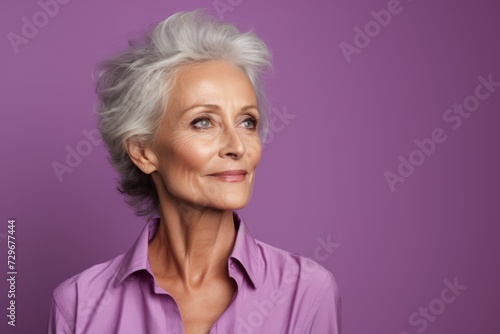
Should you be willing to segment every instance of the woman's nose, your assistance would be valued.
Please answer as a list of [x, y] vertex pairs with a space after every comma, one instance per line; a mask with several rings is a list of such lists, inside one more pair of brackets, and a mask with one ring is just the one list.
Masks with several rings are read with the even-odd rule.
[[246, 148], [244, 143], [237, 129], [233, 126], [229, 126], [224, 128], [221, 132], [220, 136], [221, 136], [220, 140], [221, 146], [219, 153], [220, 157], [223, 158], [229, 156], [234, 159], [238, 159], [242, 157], [246, 152]]

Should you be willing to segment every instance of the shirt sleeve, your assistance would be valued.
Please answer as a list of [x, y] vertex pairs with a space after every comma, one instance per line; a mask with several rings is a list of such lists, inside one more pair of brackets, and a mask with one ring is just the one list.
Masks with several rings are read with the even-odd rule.
[[60, 310], [59, 306], [58, 306], [54, 297], [53, 297], [50, 304], [50, 309], [47, 333], [50, 334], [72, 334], [73, 332], [67, 322]]
[[315, 304], [312, 308], [308, 317], [309, 320], [306, 326], [304, 333], [313, 334], [323, 333], [328, 334], [341, 334], [341, 300], [339, 288], [332, 274], [328, 273], [327, 277], [321, 289]]

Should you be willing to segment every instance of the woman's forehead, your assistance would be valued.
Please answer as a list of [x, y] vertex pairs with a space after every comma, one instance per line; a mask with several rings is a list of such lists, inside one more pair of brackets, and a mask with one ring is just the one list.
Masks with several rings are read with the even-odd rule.
[[243, 107], [250, 105], [256, 105], [256, 95], [253, 86], [251, 82], [242, 70], [235, 66], [222, 61], [212, 61], [210, 62], [193, 64], [185, 66], [177, 75], [174, 86], [171, 93], [171, 106], [185, 110], [193, 107], [197, 105], [203, 105], [212, 106], [212, 108], [223, 108], [221, 104], [225, 104], [229, 102], [239, 104]]

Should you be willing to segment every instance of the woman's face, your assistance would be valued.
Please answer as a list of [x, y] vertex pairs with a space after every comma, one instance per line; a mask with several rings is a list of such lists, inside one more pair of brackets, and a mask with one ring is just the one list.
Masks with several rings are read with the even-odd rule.
[[158, 135], [152, 147], [156, 171], [152, 176], [162, 201], [162, 194], [196, 205], [224, 210], [234, 210], [244, 207], [248, 202], [252, 191], [256, 168], [260, 160], [262, 148], [257, 129], [259, 114], [255, 92], [249, 79], [239, 68], [222, 61], [212, 61], [203, 63], [187, 65], [180, 70], [173, 88], [169, 105], [161, 122]]

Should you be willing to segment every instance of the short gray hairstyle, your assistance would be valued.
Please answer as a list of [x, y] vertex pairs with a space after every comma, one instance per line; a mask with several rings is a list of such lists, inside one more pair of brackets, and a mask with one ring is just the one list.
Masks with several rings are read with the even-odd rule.
[[183, 65], [214, 60], [222, 60], [239, 67], [247, 76], [253, 85], [257, 98], [260, 115], [258, 132], [263, 142], [267, 136], [268, 122], [266, 115], [269, 105], [261, 83], [261, 75], [271, 68], [271, 54], [264, 42], [251, 31], [242, 34], [235, 26], [218, 21], [212, 17], [204, 14], [200, 9], [190, 12], [179, 12], [162, 21], [137, 40], [130, 40], [128, 49], [98, 64], [96, 74], [96, 92], [98, 97], [95, 109], [98, 115], [99, 130], [109, 152], [109, 161], [118, 173], [118, 191], [124, 195], [126, 201], [134, 210], [137, 216], [151, 217], [159, 213], [159, 199], [151, 176], [144, 173], [131, 161], [126, 149], [126, 142], [132, 138], [142, 145], [151, 144], [155, 138], [163, 115], [167, 108], [170, 94], [174, 84], [176, 75]]

